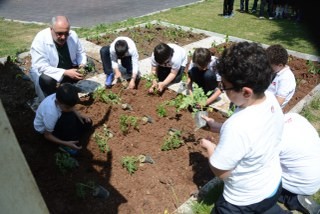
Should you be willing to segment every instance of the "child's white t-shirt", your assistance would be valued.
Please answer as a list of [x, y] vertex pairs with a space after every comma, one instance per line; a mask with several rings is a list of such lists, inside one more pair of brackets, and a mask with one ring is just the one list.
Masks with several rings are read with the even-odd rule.
[[[169, 43], [168, 46], [170, 46], [173, 50], [174, 52], [170, 62], [166, 64], [162, 64], [161, 66], [166, 67], [171, 67], [172, 70], [176, 70], [177, 71], [179, 70], [181, 66], [186, 66], [188, 60], [186, 51], [183, 47], [177, 46], [179, 45]], [[154, 67], [161, 65], [159, 64], [155, 61], [154, 54], [155, 53], [152, 53], [151, 60], [151, 65]]]
[[279, 157], [280, 149], [280, 145], [283, 127], [283, 113], [274, 95], [265, 91], [266, 98], [262, 103], [250, 106], [243, 109], [238, 109], [223, 125], [220, 132], [220, 140], [213, 154], [210, 158], [210, 164], [214, 167], [221, 170], [232, 170], [230, 176], [224, 180], [224, 186], [223, 197], [230, 203], [239, 206], [244, 206], [257, 203], [271, 196], [278, 186], [281, 180], [281, 170]]
[[318, 191], [320, 187], [320, 170], [319, 166], [320, 160], [320, 138], [315, 128], [309, 123], [307, 119], [296, 113], [287, 113], [285, 116], [285, 121], [282, 144], [280, 155], [281, 166], [283, 171], [282, 176], [283, 188], [293, 193], [303, 195], [311, 195]]
[[[207, 67], [208, 70], [210, 70], [214, 71], [215, 75], [216, 75], [216, 79], [218, 82], [221, 81], [221, 77], [217, 71], [215, 70], [214, 70], [215, 64], [216, 66], [217, 60], [218, 58], [214, 56], [211, 56], [211, 60]], [[190, 68], [187, 70], [193, 69], [191, 68], [196, 67], [196, 64], [193, 63], [193, 61], [191, 61], [189, 67]]]
[[51, 95], [50, 95], [43, 100], [40, 104], [36, 112], [36, 115], [34, 121], [34, 126], [35, 130], [41, 133], [42, 133], [46, 132], [44, 131], [53, 132], [58, 119], [60, 118], [61, 114], [61, 110], [55, 101], [56, 99], [56, 95], [55, 93]]
[[276, 77], [275, 77], [270, 85], [267, 90], [274, 94], [276, 96], [283, 98], [285, 98], [285, 100], [281, 106], [281, 108], [284, 108], [293, 96], [295, 91], [296, 85], [296, 81], [294, 75], [289, 66], [286, 65], [282, 70], [276, 73]]

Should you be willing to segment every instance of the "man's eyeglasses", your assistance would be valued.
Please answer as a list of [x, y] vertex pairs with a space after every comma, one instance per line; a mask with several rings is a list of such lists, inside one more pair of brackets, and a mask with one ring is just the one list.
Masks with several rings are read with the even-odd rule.
[[53, 32], [57, 35], [56, 36], [62, 37], [60, 36], [65, 36], [65, 37], [69, 36], [69, 31], [67, 32], [56, 32], [52, 27]]
[[222, 81], [218, 84], [218, 87], [221, 91], [222, 92], [229, 90], [232, 90], [236, 88], [234, 87], [225, 88], [225, 87]]

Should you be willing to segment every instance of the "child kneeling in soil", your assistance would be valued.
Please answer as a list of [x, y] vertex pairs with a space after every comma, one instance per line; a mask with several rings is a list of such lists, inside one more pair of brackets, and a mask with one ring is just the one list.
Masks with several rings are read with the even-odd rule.
[[74, 106], [78, 103], [79, 99], [78, 94], [78, 89], [70, 83], [64, 83], [59, 86], [56, 93], [50, 95], [43, 100], [36, 111], [36, 115], [34, 121], [34, 127], [36, 131], [44, 135], [46, 139], [61, 146], [60, 149], [67, 152], [71, 154], [76, 154], [77, 150], [81, 150], [82, 146], [78, 145], [81, 134], [86, 130], [90, 129], [92, 125], [91, 119], [81, 115], [75, 110]]
[[206, 102], [206, 106], [208, 106], [217, 100], [222, 91], [217, 87], [221, 80], [221, 78], [217, 71], [216, 72], [215, 66], [217, 58], [211, 55], [210, 51], [206, 48], [196, 48], [193, 54], [192, 60], [189, 67], [187, 85], [189, 94], [191, 95], [193, 90], [193, 82], [197, 84], [201, 88], [202, 88], [204, 92], [208, 97]]

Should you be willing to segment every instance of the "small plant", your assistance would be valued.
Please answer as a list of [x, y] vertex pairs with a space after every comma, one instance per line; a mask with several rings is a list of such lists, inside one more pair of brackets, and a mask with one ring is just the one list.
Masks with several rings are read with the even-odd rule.
[[146, 88], [150, 88], [152, 85], [154, 80], [156, 80], [157, 82], [158, 79], [156, 75], [152, 74], [146, 74], [141, 77], [146, 80], [146, 85], [145, 83]]
[[157, 106], [156, 111], [158, 116], [161, 117], [166, 117], [167, 115], [167, 111], [165, 107], [165, 104], [161, 104]]
[[181, 131], [177, 131], [179, 130], [176, 131], [172, 133], [174, 134], [168, 135], [165, 139], [165, 141], [161, 147], [162, 152], [163, 151], [166, 151], [179, 148], [180, 147], [181, 147], [184, 142], [181, 138]]
[[119, 104], [121, 100], [119, 96], [111, 91], [110, 91], [107, 93], [105, 89], [106, 88], [100, 87], [93, 92], [93, 97], [96, 101], [97, 100], [101, 101], [105, 103], [115, 104]]
[[125, 135], [128, 134], [129, 129], [131, 128], [129, 127], [133, 127], [133, 129], [138, 130], [139, 130], [138, 123], [138, 118], [134, 116], [122, 115], [120, 117], [120, 128], [121, 132]]
[[125, 156], [124, 158], [123, 156], [121, 163], [122, 161], [122, 165], [129, 173], [131, 175], [136, 171], [138, 170], [138, 166], [139, 158], [134, 156]]
[[308, 59], [306, 63], [308, 67], [308, 72], [312, 74], [320, 74], [320, 67], [318, 66], [316, 66], [315, 62], [313, 62], [309, 60]]
[[78, 166], [78, 162], [73, 158], [71, 157], [69, 153], [63, 153], [59, 152], [55, 154], [55, 162], [59, 169], [62, 174], [64, 174], [69, 170], [71, 170], [77, 167]]
[[77, 197], [84, 199], [87, 194], [88, 190], [91, 191], [93, 191], [95, 189], [96, 185], [93, 181], [89, 181], [85, 183], [78, 182], [80, 183], [76, 183], [76, 193]]
[[174, 99], [178, 99], [169, 102], [169, 105], [171, 105], [175, 106], [177, 111], [179, 112], [180, 110], [185, 109], [191, 108], [192, 109], [192, 113], [194, 114], [199, 111], [202, 111], [206, 104], [207, 98], [211, 92], [210, 90], [206, 95], [203, 90], [203, 89], [199, 87], [196, 83], [193, 83], [193, 90], [192, 95], [180, 96], [178, 96]]
[[93, 137], [99, 148], [100, 152], [104, 152], [102, 153], [109, 152], [110, 150], [110, 148], [108, 144], [108, 138], [106, 138], [100, 134], [98, 133], [94, 133]]

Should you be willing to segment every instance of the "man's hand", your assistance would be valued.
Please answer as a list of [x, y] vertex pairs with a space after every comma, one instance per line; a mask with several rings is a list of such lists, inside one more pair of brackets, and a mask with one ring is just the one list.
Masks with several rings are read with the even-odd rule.
[[66, 71], [65, 69], [64, 76], [67, 76], [71, 78], [76, 80], [80, 80], [83, 79], [83, 75], [77, 72], [77, 69], [67, 69]]

